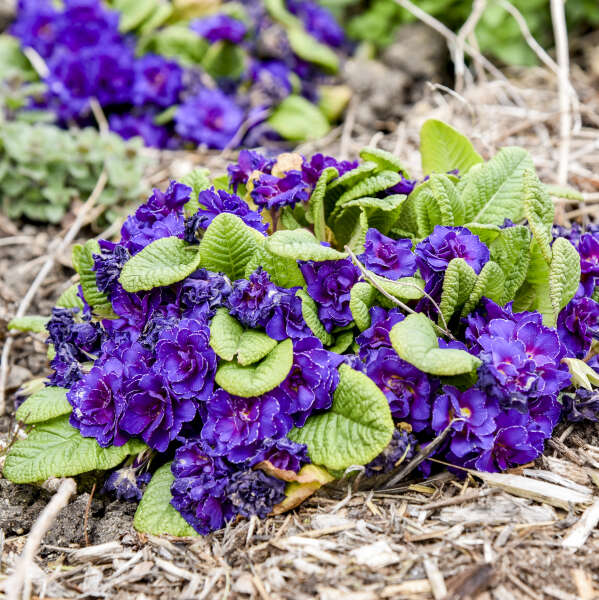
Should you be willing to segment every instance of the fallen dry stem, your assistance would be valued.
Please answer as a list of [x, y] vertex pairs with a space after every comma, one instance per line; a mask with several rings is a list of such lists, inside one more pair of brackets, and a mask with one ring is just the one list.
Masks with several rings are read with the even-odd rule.
[[[571, 104], [569, 96], [570, 82], [569, 52], [564, 3], [564, 0], [551, 0], [551, 9], [552, 21], [556, 46], [557, 60], [559, 68], [558, 84], [560, 112], [560, 148], [558, 170], [558, 183], [565, 186], [568, 180], [569, 164], [571, 116], [570, 111]], [[565, 220], [563, 207], [558, 206], [556, 212], [556, 220], [559, 225], [563, 225]]]

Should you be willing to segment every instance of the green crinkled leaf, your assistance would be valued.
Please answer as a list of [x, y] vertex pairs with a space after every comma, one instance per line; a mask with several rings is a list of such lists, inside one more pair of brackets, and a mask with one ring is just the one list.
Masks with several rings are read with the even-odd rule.
[[364, 147], [360, 153], [360, 158], [364, 161], [370, 161], [376, 163], [380, 170], [386, 170], [395, 171], [401, 174], [405, 179], [409, 179], [410, 177], [408, 172], [401, 162], [398, 157], [391, 153], [381, 149], [372, 147]]
[[129, 440], [125, 445], [101, 448], [95, 439], [82, 437], [78, 430], [70, 425], [68, 416], [61, 416], [36, 426], [24, 440], [18, 441], [11, 447], [5, 462], [3, 473], [4, 477], [16, 483], [31, 483], [45, 480], [51, 477], [68, 477], [95, 470], [107, 470], [113, 468], [130, 455], [137, 454], [148, 447], [138, 439]]
[[514, 226], [500, 230], [498, 237], [490, 245], [490, 254], [492, 260], [498, 263], [504, 274], [504, 293], [500, 303], [503, 304], [513, 300], [517, 291], [525, 281], [530, 261], [530, 230], [524, 226]]
[[407, 316], [404, 320], [397, 324], [391, 329], [390, 338], [393, 347], [401, 358], [424, 372], [434, 375], [443, 376], [450, 376], [469, 373], [478, 367], [482, 363], [479, 359], [465, 351], [451, 348], [440, 348], [433, 324], [426, 316], [420, 313], [415, 313]]
[[269, 275], [272, 282], [281, 287], [290, 288], [298, 286], [303, 287], [306, 283], [296, 260], [292, 258], [285, 258], [275, 255], [266, 248], [264, 244], [261, 244], [256, 251], [246, 266], [245, 275], [247, 279], [258, 267], [262, 267]]
[[350, 330], [341, 333], [336, 337], [335, 342], [328, 350], [340, 354], [344, 352], [351, 346], [354, 341], [354, 332]]
[[59, 387], [44, 387], [43, 389], [27, 398], [21, 405], [16, 412], [15, 416], [17, 420], [27, 424], [33, 424], [43, 422], [70, 413], [72, 408], [66, 397], [67, 389]]
[[291, 95], [285, 98], [273, 111], [267, 121], [271, 128], [285, 139], [298, 142], [322, 138], [328, 133], [330, 126], [326, 118], [319, 108], [301, 96]]
[[126, 262], [121, 272], [119, 281], [127, 292], [135, 292], [152, 289], [156, 287], [167, 286], [185, 279], [199, 267], [200, 261], [200, 253], [197, 245], [191, 245], [177, 237], [171, 236], [153, 241]]
[[[416, 209], [416, 197], [413, 193], [408, 196], [406, 200], [402, 205], [400, 213], [391, 231], [392, 234], [396, 237], [409, 237], [411, 238], [419, 236], [418, 219]], [[395, 233], [396, 231], [400, 232], [399, 236]]]
[[400, 208], [407, 198], [407, 196], [399, 194], [393, 194], [383, 198], [369, 197], [367, 196], [354, 199], [344, 204], [343, 208], [357, 207], [362, 209], [369, 210], [372, 214], [375, 211], [389, 212]]
[[[442, 315], [447, 323], [460, 306], [464, 305], [472, 293], [476, 283], [477, 275], [470, 265], [463, 258], [454, 258], [449, 263], [444, 276], [441, 299], [439, 307]], [[441, 316], [438, 322], [442, 322]]]
[[474, 286], [462, 310], [461, 315], [463, 317], [470, 313], [478, 304], [483, 296], [497, 303], [501, 303], [504, 296], [505, 278], [504, 273], [498, 264], [493, 261], [488, 261], [483, 267], [477, 278]]
[[552, 238], [551, 229], [554, 217], [554, 208], [553, 203], [549, 195], [535, 173], [533, 169], [526, 169], [523, 174], [523, 194], [524, 212], [530, 228], [547, 263], [551, 263], [552, 258], [551, 245]]
[[280, 222], [285, 230], [293, 230], [301, 228], [302, 226], [295, 217], [293, 210], [288, 205], [282, 209], [280, 216]]
[[216, 354], [223, 360], [231, 361], [236, 357], [239, 364], [245, 366], [252, 364], [262, 359], [273, 350], [277, 343], [265, 333], [255, 330], [245, 330], [239, 322], [229, 314], [226, 309], [220, 308], [216, 312], [210, 326], [210, 345]]
[[422, 170], [425, 175], [433, 173], [446, 173], [455, 169], [459, 170], [460, 177], [465, 175], [473, 165], [483, 162], [482, 158], [474, 148], [471, 142], [463, 135], [445, 123], [435, 119], [429, 119], [423, 125], [420, 132], [420, 149], [422, 164]]
[[465, 218], [466, 222], [486, 223], [502, 225], [507, 217], [516, 223], [524, 218], [523, 193], [523, 172], [534, 167], [532, 159], [526, 150], [516, 147], [508, 147], [503, 149], [487, 163], [474, 166], [460, 182], [459, 187], [465, 210]]
[[247, 397], [259, 396], [275, 388], [287, 377], [293, 362], [293, 346], [290, 339], [286, 339], [278, 344], [262, 361], [257, 364], [249, 366], [243, 366], [234, 362], [223, 363], [218, 368], [215, 379], [217, 384], [228, 392], [236, 396]]
[[66, 289], [60, 296], [57, 301], [56, 306], [63, 308], [77, 308], [81, 310], [83, 309], [83, 303], [81, 299], [78, 294], [78, 284], [74, 284]]
[[369, 227], [374, 227], [382, 233], [387, 234], [398, 218], [401, 213], [402, 207], [408, 196], [397, 194], [393, 194], [384, 198], [366, 197], [359, 198], [348, 202], [344, 205], [344, 211], [356, 206], [366, 212]]
[[572, 384], [575, 388], [582, 387], [587, 390], [592, 391], [594, 385], [599, 387], [599, 373], [582, 360], [573, 358], [565, 358], [561, 360], [567, 365], [572, 377]]
[[7, 328], [9, 330], [15, 330], [23, 332], [43, 333], [47, 333], [46, 325], [50, 319], [44, 316], [26, 316], [22, 317], [16, 317], [9, 321]]
[[152, 14], [142, 23], [139, 29], [141, 35], [147, 35], [165, 24], [172, 15], [174, 11], [173, 5], [169, 4], [159, 3], [156, 7]]
[[375, 173], [377, 169], [377, 164], [373, 162], [365, 162], [334, 180], [328, 185], [325, 193], [324, 202], [325, 217], [328, 219], [335, 207], [337, 202], [343, 193], [368, 176]]
[[248, 226], [237, 216], [230, 213], [222, 213], [217, 215], [207, 228], [200, 244], [200, 266], [212, 271], [224, 273], [233, 281], [244, 277], [246, 266], [251, 259], [263, 236]]
[[339, 68], [339, 60], [337, 54], [332, 50], [330, 46], [320, 43], [316, 38], [308, 33], [302, 27], [293, 27], [287, 30], [287, 36], [292, 50], [299, 58], [316, 65], [331, 73], [336, 73]]
[[361, 244], [368, 228], [373, 227], [386, 234], [396, 221], [401, 212], [401, 208], [406, 199], [405, 195], [392, 195], [384, 198], [364, 197], [353, 199], [342, 205], [338, 205], [336, 211], [331, 215], [329, 220], [337, 242], [341, 246], [349, 245], [351, 249], [357, 253], [362, 253]]
[[237, 360], [241, 366], [246, 366], [255, 363], [267, 356], [277, 345], [277, 341], [269, 337], [266, 333], [259, 331], [250, 329], [243, 332], [239, 341], [237, 352]]
[[501, 227], [491, 224], [468, 223], [463, 226], [465, 227], [474, 234], [478, 236], [481, 241], [488, 246], [498, 238], [502, 231]]
[[377, 295], [377, 291], [370, 283], [364, 282], [357, 282], [352, 287], [350, 293], [350, 303], [349, 305], [352, 316], [358, 328], [363, 331], [370, 327], [371, 321], [369, 310], [374, 303]]
[[353, 95], [353, 91], [348, 85], [342, 84], [323, 84], [318, 86], [318, 106], [330, 123], [340, 121]]
[[164, 27], [147, 36], [140, 38], [137, 49], [141, 53], [150, 53], [159, 54], [168, 58], [173, 58], [185, 66], [192, 67], [197, 67], [201, 62], [209, 47], [208, 43], [189, 28], [188, 24], [180, 23]]
[[233, 360], [237, 351], [243, 330], [242, 326], [236, 319], [231, 316], [225, 308], [219, 308], [212, 320], [210, 326], [210, 346], [218, 356], [224, 360], [229, 361]]
[[272, 19], [286, 27], [292, 28], [301, 26], [301, 23], [297, 17], [287, 10], [285, 0], [264, 0], [263, 4]]
[[189, 201], [184, 206], [186, 216], [190, 216], [196, 213], [199, 208], [198, 197], [200, 192], [210, 188], [212, 185], [210, 179], [210, 171], [205, 168], [197, 168], [192, 171], [180, 179], [180, 182], [192, 188], [192, 190]]
[[552, 259], [549, 271], [549, 285], [551, 305], [553, 309], [554, 317], [550, 325], [555, 326], [559, 313], [574, 296], [578, 288], [581, 274], [580, 255], [574, 246], [566, 238], [558, 238], [553, 242], [552, 251]]
[[513, 307], [514, 311], [532, 310], [536, 310], [542, 314], [544, 321], [549, 322], [553, 321], [553, 309], [551, 303], [549, 285], [549, 267], [540, 249], [536, 239], [534, 238], [530, 242], [529, 263], [525, 281], [516, 294]]
[[120, 12], [119, 27], [119, 31], [123, 33], [127, 33], [139, 27], [145, 20], [151, 16], [158, 6], [157, 0], [114, 0], [114, 9]]
[[369, 271], [369, 275], [372, 280], [376, 282], [379, 287], [392, 296], [400, 300], [420, 300], [424, 295], [424, 281], [418, 276], [400, 278], [396, 280], [392, 280], [378, 275]]
[[334, 195], [338, 199], [344, 191], [348, 190], [354, 186], [360, 181], [375, 173], [378, 167], [377, 162], [368, 161], [359, 165], [355, 168], [345, 173], [329, 185], [327, 191], [327, 195], [330, 194]]
[[265, 248], [274, 255], [284, 258], [305, 261], [312, 260], [316, 261], [335, 260], [346, 257], [347, 255], [328, 246], [321, 245], [314, 235], [305, 229], [300, 229], [296, 230], [291, 230], [278, 231], [265, 240]]
[[578, 190], [568, 187], [552, 185], [545, 185], [545, 188], [548, 194], [555, 197], [573, 200], [580, 202], [584, 202], [584, 197], [582, 193]]
[[339, 369], [340, 379], [334, 394], [332, 407], [326, 413], [310, 416], [303, 427], [294, 429], [289, 434], [289, 438], [298, 443], [306, 444], [312, 462], [323, 466], [328, 469], [343, 470], [350, 466], [367, 464], [385, 449], [391, 439], [394, 427], [387, 399], [383, 393], [370, 378], [346, 365], [341, 365]]
[[363, 212], [360, 208], [356, 206], [341, 209], [341, 212], [335, 215], [332, 214], [329, 219], [330, 226], [338, 246], [343, 247], [349, 244], [350, 239], [355, 236], [360, 234], [361, 230], [360, 218]]
[[321, 174], [310, 197], [308, 204], [308, 213], [312, 216], [312, 220], [314, 224], [314, 231], [316, 238], [320, 241], [326, 241], [326, 227], [324, 203], [324, 197], [327, 185], [332, 179], [336, 178], [339, 174], [336, 168], [332, 167], [327, 167]]
[[431, 233], [436, 225], [453, 226], [464, 224], [464, 206], [461, 198], [458, 194], [455, 185], [446, 175], [438, 174], [433, 174], [428, 180], [418, 185], [412, 193], [419, 236], [425, 237]]
[[355, 254], [361, 254], [364, 252], [364, 248], [367, 232], [369, 228], [369, 223], [366, 211], [365, 210], [361, 210], [357, 221], [351, 234], [346, 244]]
[[314, 335], [319, 338], [324, 345], [329, 345], [333, 344], [334, 340], [333, 336], [328, 332], [327, 332], [319, 318], [318, 313], [318, 307], [315, 302], [304, 289], [302, 289], [297, 291], [296, 295], [302, 300], [302, 315], [306, 323]]
[[100, 248], [97, 240], [88, 240], [83, 246], [78, 244], [73, 247], [72, 255], [73, 265], [80, 277], [80, 283], [84, 297], [94, 313], [103, 318], [115, 318], [116, 316], [112, 310], [112, 306], [106, 294], [98, 290], [95, 271], [93, 270], [94, 264], [93, 254], [100, 254]]
[[342, 194], [337, 202], [336, 211], [338, 211], [343, 205], [352, 200], [364, 197], [370, 197], [395, 185], [401, 180], [401, 176], [397, 172], [386, 170], [372, 175], [368, 176], [357, 183]]
[[171, 463], [167, 463], [158, 469], [154, 474], [139, 504], [134, 517], [133, 524], [137, 531], [153, 535], [168, 535], [180, 537], [199, 535], [183, 518], [180, 514], [170, 503], [172, 498], [171, 489], [174, 477], [171, 471]]

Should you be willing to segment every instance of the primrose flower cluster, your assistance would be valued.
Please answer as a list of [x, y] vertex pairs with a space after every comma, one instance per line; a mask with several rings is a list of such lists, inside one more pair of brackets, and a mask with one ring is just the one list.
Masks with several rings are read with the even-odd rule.
[[[97, 101], [105, 112], [111, 129], [125, 138], [141, 136], [147, 145], [173, 149], [184, 144], [201, 144], [217, 149], [281, 138], [267, 119], [274, 109], [290, 98], [317, 117], [326, 127], [327, 119], [316, 106], [321, 99], [321, 84], [329, 84], [340, 59], [348, 50], [343, 31], [329, 12], [312, 1], [291, 1], [282, 6], [288, 26], [283, 26], [274, 19], [262, 2], [253, 1], [223, 3], [215, 14], [206, 14], [204, 7], [195, 18], [178, 17], [169, 3], [162, 3], [141, 21], [137, 3], [127, 3], [121, 13], [108, 8], [99, 0], [65, 0], [59, 8], [53, 0], [19, 0], [16, 19], [9, 32], [20, 41], [23, 49], [32, 48], [45, 63], [44, 82], [48, 89], [43, 98], [34, 100], [32, 107], [50, 109], [62, 124], [93, 124], [91, 100]], [[314, 48], [324, 54], [326, 59], [314, 55]], [[166, 26], [159, 18], [174, 24]]]
[[[202, 170], [158, 190], [124, 222], [118, 242], [90, 242], [73, 253], [82, 284], [59, 302], [47, 324], [53, 371], [43, 392], [63, 395], [58, 418], [78, 439], [93, 440], [120, 465], [104, 485], [124, 498], [139, 499], [149, 473], [157, 469], [139, 505], [135, 526], [149, 532], [185, 532], [148, 521], [148, 509], [161, 481], [170, 487], [170, 504], [192, 529], [205, 535], [238, 517], [262, 517], [291, 508], [320, 486], [359, 466], [365, 479], [381, 485], [419, 451], [454, 466], [495, 472], [536, 460], [559, 421], [599, 420], [599, 401], [596, 344], [599, 321], [599, 305], [594, 298], [599, 276], [599, 230], [552, 230], [554, 206], [531, 167], [520, 171], [521, 205], [493, 205], [495, 191], [474, 184], [493, 174], [493, 182], [515, 175], [502, 171], [504, 163], [533, 164], [524, 149], [505, 149], [485, 164], [469, 145], [470, 162], [434, 166], [423, 180], [412, 179], [394, 155], [367, 147], [353, 163], [318, 154], [310, 158], [288, 153], [272, 158], [244, 149], [225, 177], [210, 179]], [[427, 129], [453, 142], [456, 132], [434, 120], [423, 127], [421, 153], [428, 156]], [[23, 440], [8, 454], [5, 476], [23, 482], [18, 466]], [[436, 212], [445, 197], [453, 198], [452, 205]], [[426, 474], [436, 466], [426, 460], [420, 468]], [[444, 440], [430, 451], [429, 444], [440, 436]]]

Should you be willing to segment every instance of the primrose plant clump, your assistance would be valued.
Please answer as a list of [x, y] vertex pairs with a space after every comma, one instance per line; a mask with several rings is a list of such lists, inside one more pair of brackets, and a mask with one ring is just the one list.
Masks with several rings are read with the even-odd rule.
[[289, 154], [270, 157], [244, 150], [225, 176], [213, 178], [202, 169], [154, 194], [125, 221], [118, 241], [90, 241], [72, 251], [80, 281], [61, 296], [50, 318], [32, 317], [12, 321], [14, 329], [47, 329], [52, 374], [18, 407], [17, 416], [31, 431], [10, 448], [3, 475], [19, 484], [92, 471], [109, 471], [103, 487], [124, 499], [140, 500], [134, 523], [139, 531], [177, 535], [206, 534], [237, 518], [277, 514], [294, 507], [323, 485], [360, 470], [363, 483], [383, 486], [417, 454], [428, 453], [420, 468], [425, 476], [440, 462], [477, 471], [499, 471], [537, 459], [558, 422], [599, 419], [596, 337], [598, 326], [599, 231], [554, 228], [553, 192], [538, 179], [529, 153], [519, 147], [504, 148], [485, 163], [467, 139], [440, 121], [426, 121], [421, 133], [422, 178], [411, 177], [394, 154], [366, 147], [355, 162], [339, 161], [330, 156]]

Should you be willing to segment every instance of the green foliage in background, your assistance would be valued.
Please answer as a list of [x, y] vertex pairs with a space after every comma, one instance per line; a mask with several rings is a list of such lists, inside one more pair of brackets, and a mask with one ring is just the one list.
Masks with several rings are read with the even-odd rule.
[[74, 200], [85, 201], [94, 188], [103, 169], [107, 175], [107, 182], [97, 204], [106, 207], [100, 221], [112, 221], [121, 213], [128, 212], [126, 206], [137, 202], [146, 195], [147, 190], [142, 182], [147, 161], [142, 154], [143, 144], [141, 138], [125, 141], [119, 136], [109, 132], [101, 134], [94, 128], [64, 130], [51, 123], [55, 118], [51, 112], [29, 108], [31, 101], [43, 96], [45, 84], [39, 81], [29, 62], [21, 52], [18, 40], [4, 34], [0, 39], [0, 171], [0, 210], [10, 218], [25, 217], [35, 221], [59, 223]]
[[[370, 43], [378, 47], [385, 46], [393, 41], [398, 25], [416, 20], [413, 15], [401, 7], [393, 0], [320, 0], [321, 4], [333, 10], [338, 17], [342, 19], [351, 38]], [[476, 37], [482, 53], [492, 56], [508, 64], [529, 66], [537, 63], [536, 56], [528, 46], [515, 19], [505, 10], [497, 0], [488, 0], [485, 10], [476, 28]], [[550, 8], [550, 0], [511, 0], [512, 4], [522, 13], [534, 37], [545, 47], [553, 47], [553, 38]], [[472, 11], [473, 0], [416, 0], [416, 5], [455, 31], [459, 30]], [[568, 27], [572, 31], [578, 32], [599, 25], [599, 2], [595, 0], [568, 0], [565, 4]]]
[[146, 162], [141, 153], [142, 143], [140, 139], [125, 141], [114, 133], [103, 135], [91, 127], [80, 130], [63, 130], [51, 124], [16, 121], [0, 122], [0, 210], [11, 218], [25, 217], [37, 221], [56, 223], [60, 221], [69, 208], [72, 201], [78, 199], [83, 201], [90, 195], [104, 167], [108, 178], [106, 186], [97, 204], [107, 206], [103, 218], [113, 221], [120, 212], [116, 205], [125, 205], [136, 202], [142, 198], [146, 190], [141, 182]]

